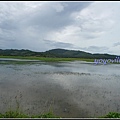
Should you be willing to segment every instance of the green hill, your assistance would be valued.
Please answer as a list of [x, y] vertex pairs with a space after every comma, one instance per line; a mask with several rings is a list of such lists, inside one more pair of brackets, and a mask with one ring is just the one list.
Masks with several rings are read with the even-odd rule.
[[86, 58], [101, 59], [99, 58], [106, 59], [113, 59], [117, 56], [116, 55], [102, 54], [93, 54], [82, 51], [71, 50], [61, 49], [54, 49], [44, 52], [38, 52], [27, 50], [21, 49], [23, 50], [12, 49], [8, 49], [4, 50], [0, 49], [0, 56], [31, 56], [44, 57], [48, 57], [63, 58]]
[[45, 52], [46, 54], [50, 54], [57, 57], [70, 58], [92, 58], [101, 59], [99, 58], [106, 59], [113, 59], [117, 56], [116, 55], [102, 54], [93, 54], [82, 51], [69, 50], [61, 49], [53, 49]]

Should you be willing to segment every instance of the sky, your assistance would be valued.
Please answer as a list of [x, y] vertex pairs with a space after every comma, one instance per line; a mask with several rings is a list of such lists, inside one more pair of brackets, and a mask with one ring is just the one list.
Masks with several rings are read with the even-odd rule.
[[27, 2], [27, 1], [22, 2], [22, 1], [17, 2], [17, 1], [13, 2], [5, 1], [0, 3], [0, 49], [28, 49], [34, 51], [43, 52], [51, 49], [62, 48], [62, 49], [77, 50], [83, 51], [91, 53], [106, 53], [111, 54], [120, 55], [120, 2], [100, 2], [96, 1], [90, 2], [91, 1], [81, 2], [78, 1], [74, 2], [67, 1], [65, 2], [59, 1], [54, 2], [44, 1], [35, 1], [37, 2], [31, 1]]

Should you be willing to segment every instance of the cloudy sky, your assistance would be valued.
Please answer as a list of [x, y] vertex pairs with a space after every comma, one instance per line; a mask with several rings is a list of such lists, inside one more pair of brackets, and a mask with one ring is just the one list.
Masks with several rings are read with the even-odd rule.
[[60, 48], [85, 51], [92, 53], [106, 53], [120, 55], [120, 2], [0, 2], [0, 49], [27, 49], [35, 51], [45, 51], [51, 49]]

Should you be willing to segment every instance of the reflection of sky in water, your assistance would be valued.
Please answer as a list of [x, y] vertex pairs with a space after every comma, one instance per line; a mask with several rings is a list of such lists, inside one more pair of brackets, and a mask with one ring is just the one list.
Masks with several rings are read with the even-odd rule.
[[64, 71], [71, 72], [87, 73], [100, 74], [108, 74], [112, 75], [110, 74], [116, 75], [114, 74], [119, 75], [119, 73], [120, 65], [116, 64], [112, 65], [114, 64], [110, 65], [111, 64], [107, 65], [109, 64], [103, 65], [95, 65], [94, 63], [90, 63], [86, 64], [85, 62], [85, 64], [81, 62], [77, 61], [79, 62], [69, 62], [65, 63], [63, 62], [59, 63], [61, 62], [57, 63], [50, 63], [49, 65], [49, 63], [45, 65], [39, 65], [39, 67], [41, 67], [44, 72], [44, 70], [47, 71], [45, 70], [49, 71], [48, 69], [50, 69], [50, 71], [56, 72]]
[[[23, 68], [24, 69], [29, 69], [32, 73], [32, 71], [35, 72], [35, 71], [38, 72], [38, 71], [41, 72], [72, 72], [85, 73], [98, 74], [119, 75], [119, 73], [120, 65], [118, 64], [112, 64], [100, 65], [96, 65], [93, 63], [78, 61], [74, 61], [76, 62], [56, 62], [52, 63], [51, 61], [51, 63], [47, 62], [36, 62], [36, 64], [32, 65], [34, 64], [26, 64], [18, 66], [16, 65], [14, 66], [8, 65], [10, 68], [10, 66], [14, 69], [18, 69], [18, 70]], [[15, 60], [17, 60], [16, 58]]]
[[0, 58], [0, 61], [40, 61], [38, 60], [31, 60], [25, 59], [21, 59], [9, 58]]

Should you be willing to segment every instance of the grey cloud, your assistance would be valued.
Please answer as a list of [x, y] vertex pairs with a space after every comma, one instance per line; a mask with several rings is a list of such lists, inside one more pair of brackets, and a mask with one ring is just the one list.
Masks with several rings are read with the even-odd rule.
[[91, 34], [87, 32], [85, 34], [84, 32], [81, 36], [87, 40], [89, 39], [93, 39], [98, 37], [95, 33], [91, 33]]
[[70, 43], [58, 42], [51, 40], [44, 40], [45, 44], [47, 44], [53, 47], [60, 48], [70, 48], [74, 47], [74, 45]]
[[74, 12], [79, 11], [88, 6], [93, 2], [61, 2], [61, 3], [64, 7], [64, 11], [60, 12], [63, 14], [71, 14], [71, 12], [76, 11]]
[[109, 49], [109, 48], [104, 46], [102, 47], [94, 46], [88, 46], [90, 47], [85, 47], [81, 48], [83, 47], [79, 48], [86, 51], [99, 52], [103, 51], [103, 52]]
[[[52, 31], [58, 31], [63, 29], [67, 26], [75, 23], [74, 19], [70, 16], [73, 12], [79, 11], [88, 6], [92, 3], [91, 2], [85, 3], [87, 2], [59, 2], [61, 3], [50, 3], [44, 4], [33, 9], [33, 8], [28, 7], [28, 11], [25, 10], [26, 6], [23, 4], [18, 4], [14, 3], [4, 4], [5, 6], [3, 7], [5, 7], [1, 13], [2, 14], [3, 14], [2, 20], [0, 24], [0, 28], [1, 28], [3, 32], [0, 32], [1, 38], [0, 36], [0, 40], [5, 41], [7, 41], [6, 45], [12, 48], [12, 47], [16, 47], [20, 48], [25, 47], [33, 49], [37, 49], [41, 50], [43, 49], [55, 47], [64, 48], [75, 48], [75, 46], [73, 44], [69, 43], [59, 42], [48, 40], [43, 42], [42, 40], [47, 34], [48, 33]], [[55, 11], [54, 6], [57, 4], [61, 4], [59, 5], [63, 6], [63, 10], [59, 11], [60, 12]], [[91, 39], [96, 37], [95, 36], [91, 34], [84, 34], [84, 37]], [[93, 48], [90, 47], [85, 49], [89, 50], [94, 50], [97, 48], [91, 47]], [[31, 37], [33, 33], [34, 36], [34, 33], [36, 37]], [[46, 45], [47, 43], [47, 46], [46, 48], [44, 46]], [[4, 31], [7, 30], [7, 32]], [[13, 32], [8, 32], [11, 31]]]
[[[81, 25], [83, 31], [81, 33], [75, 34], [76, 36], [80, 38], [91, 39], [98, 37], [98, 35], [96, 34], [92, 34], [93, 31], [93, 33], [99, 29], [102, 31], [101, 27], [101, 23], [98, 24], [98, 28], [94, 27], [96, 28], [90, 29], [92, 25], [87, 26], [86, 21], [87, 23], [87, 19], [83, 19], [83, 22], [81, 19], [77, 21], [72, 17], [72, 13], [79, 12], [83, 9], [89, 6], [92, 2], [55, 2], [49, 3], [48, 2], [40, 5], [35, 4], [36, 7], [32, 7], [32, 3], [29, 5], [22, 3], [4, 3], [4, 4], [0, 9], [1, 13], [0, 14], [0, 42], [1, 47], [4, 46], [11, 48], [23, 48], [40, 51], [53, 48], [68, 48], [72, 49], [73, 48], [77, 48], [76, 46], [68, 42], [67, 37], [66, 38], [66, 42], [57, 42], [55, 37], [50, 39], [55, 39], [53, 40], [43, 40], [43, 38], [49, 39], [49, 37], [50, 33], [52, 33], [56, 32], [63, 31], [67, 26], [72, 25], [74, 29], [74, 26], [79, 26]], [[108, 49], [107, 47], [103, 47], [91, 46], [89, 47], [82, 48], [80, 49], [98, 52], [103, 50], [104, 51]], [[61, 7], [60, 9], [56, 7], [57, 5]], [[92, 20], [88, 21], [91, 22]], [[84, 25], [81, 24], [84, 23]], [[94, 22], [93, 25], [95, 25]], [[71, 33], [70, 36], [71, 38]], [[6, 42], [1, 42], [4, 41]]]
[[114, 47], [119, 46], [120, 44], [120, 42], [116, 42], [118, 43], [114, 43], [113, 46]]
[[4, 30], [4, 29], [9, 30], [16, 30], [18, 27], [18, 22], [15, 20], [8, 19], [3, 21], [0, 23], [0, 28]]
[[88, 6], [91, 2], [89, 3], [79, 2], [75, 3], [77, 2], [70, 2], [72, 3], [66, 2], [62, 2], [58, 4], [60, 4], [64, 7], [63, 10], [64, 11], [59, 12], [55, 11], [55, 9], [51, 6], [57, 6], [55, 5], [59, 3], [57, 3], [52, 2], [54, 3], [45, 4], [46, 6], [45, 8], [44, 5], [40, 7], [38, 7], [38, 8], [27, 15], [26, 19], [24, 19], [25, 24], [27, 24], [31, 26], [38, 26], [40, 30], [42, 28], [44, 28], [52, 30], [57, 30], [65, 27], [66, 26], [67, 26], [73, 23], [74, 21], [74, 20], [70, 15], [77, 10], [79, 10], [83, 9], [83, 8]]
[[15, 40], [15, 35], [13, 31], [11, 30], [4, 29], [0, 29], [0, 40], [8, 41], [12, 41]]

